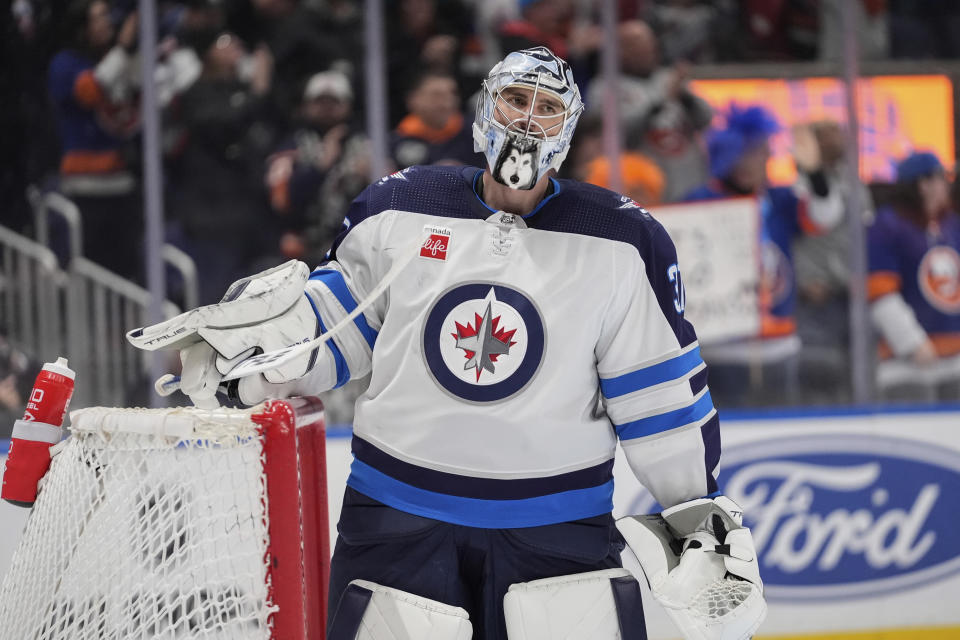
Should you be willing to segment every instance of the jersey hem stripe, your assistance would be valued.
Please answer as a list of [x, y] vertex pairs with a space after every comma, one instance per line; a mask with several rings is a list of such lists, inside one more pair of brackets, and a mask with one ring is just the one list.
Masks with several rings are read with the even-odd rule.
[[427, 468], [401, 460], [385, 452], [359, 436], [354, 435], [351, 446], [355, 460], [398, 482], [423, 490], [457, 497], [490, 500], [517, 500], [535, 498], [566, 491], [588, 489], [605, 484], [613, 478], [613, 458], [591, 467], [554, 475], [528, 478], [488, 478], [456, 474]]
[[597, 487], [562, 492], [539, 497], [515, 500], [488, 500], [447, 495], [413, 487], [389, 477], [355, 459], [352, 463], [347, 485], [369, 497], [401, 511], [459, 525], [483, 528], [514, 528], [540, 526], [576, 520], [611, 513], [613, 506], [613, 479]]

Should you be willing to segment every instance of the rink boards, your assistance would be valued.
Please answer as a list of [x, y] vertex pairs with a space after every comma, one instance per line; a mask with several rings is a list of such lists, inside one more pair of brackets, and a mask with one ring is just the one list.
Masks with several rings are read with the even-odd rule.
[[[842, 638], [846, 640], [933, 639], [960, 638], [960, 612], [955, 605], [960, 597], [960, 406], [950, 410], [899, 412], [798, 413], [793, 415], [731, 416], [723, 420], [723, 457], [718, 471], [722, 489], [745, 508], [757, 544], [770, 612], [757, 637], [798, 638]], [[332, 524], [336, 521], [350, 462], [349, 431], [332, 429], [328, 437], [328, 473]], [[656, 507], [619, 457], [616, 468], [615, 515], [652, 511]], [[0, 502], [0, 572], [5, 572], [27, 512]], [[646, 592], [645, 601], [651, 640], [680, 637]], [[632, 557], [625, 553], [627, 567], [636, 570]]]

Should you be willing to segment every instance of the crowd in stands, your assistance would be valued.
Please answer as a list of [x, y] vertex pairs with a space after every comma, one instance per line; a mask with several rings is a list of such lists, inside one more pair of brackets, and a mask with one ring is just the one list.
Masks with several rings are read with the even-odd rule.
[[[571, 61], [587, 105], [562, 175], [606, 186], [618, 183], [625, 194], [644, 205], [750, 195], [763, 202], [762, 329], [757, 341], [805, 346], [777, 351], [767, 379], [794, 375], [777, 369], [788, 358], [799, 358], [801, 387], [823, 390], [822, 401], [843, 397], [848, 383], [848, 229], [843, 129], [836, 122], [801, 123], [790, 131], [799, 178], [794, 186], [768, 187], [766, 172], [770, 135], [786, 127], [760, 106], [742, 105], [718, 116], [689, 86], [692, 64], [833, 60], [842, 56], [841, 17], [844, 0], [656, 0], [619, 2], [621, 179], [613, 182], [602, 142], [603, 82], [597, 81], [603, 37], [596, 2], [568, 0], [391, 0], [384, 3], [390, 170], [426, 163], [483, 164], [471, 140], [472, 110], [480, 80], [504, 51], [544, 44]], [[364, 129], [363, 3], [356, 0], [177, 0], [158, 2], [159, 43], [156, 82], [162, 112], [167, 240], [193, 256], [201, 275], [201, 303], [212, 303], [239, 277], [293, 257], [316, 265], [336, 237], [349, 203], [371, 181], [370, 141]], [[27, 231], [31, 220], [23, 194], [28, 183], [57, 189], [76, 202], [83, 216], [85, 255], [132, 280], [142, 281], [138, 17], [134, 0], [14, 0], [1, 25], [6, 60], [0, 83], [5, 154], [0, 193], [8, 205], [3, 224]], [[870, 294], [883, 356], [922, 364], [960, 354], [960, 224], [945, 168], [923, 153], [903, 159], [894, 191], [876, 214], [867, 186], [857, 184], [870, 230]], [[960, 3], [936, 0], [854, 0], [863, 59], [957, 58]], [[729, 403], [758, 401], [736, 397], [745, 364], [717, 358], [732, 367]], [[763, 402], [784, 400], [764, 391]], [[723, 383], [710, 381], [721, 396]]]

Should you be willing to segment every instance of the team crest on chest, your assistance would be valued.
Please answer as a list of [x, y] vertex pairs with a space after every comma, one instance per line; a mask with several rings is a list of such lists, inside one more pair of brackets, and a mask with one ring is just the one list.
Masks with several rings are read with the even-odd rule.
[[918, 280], [921, 291], [926, 300], [934, 307], [940, 311], [951, 314], [960, 313], [960, 254], [952, 247], [940, 245], [930, 248], [922, 259], [918, 269]]
[[483, 316], [475, 313], [474, 322], [465, 326], [455, 321], [457, 331], [451, 335], [455, 339], [457, 348], [463, 350], [467, 361], [464, 366], [464, 370], [475, 370], [478, 384], [482, 373], [486, 371], [495, 375], [496, 371], [495, 364], [498, 358], [503, 355], [510, 356], [510, 347], [517, 344], [512, 338], [517, 329], [506, 331], [498, 326], [501, 316], [492, 317], [492, 301], [489, 301]]
[[495, 402], [512, 396], [525, 387], [535, 376], [543, 359], [545, 336], [541, 314], [528, 296], [513, 288], [493, 283], [472, 283], [457, 286], [443, 293], [435, 302], [428, 313], [423, 332], [423, 351], [426, 365], [435, 381], [450, 395], [472, 402]]

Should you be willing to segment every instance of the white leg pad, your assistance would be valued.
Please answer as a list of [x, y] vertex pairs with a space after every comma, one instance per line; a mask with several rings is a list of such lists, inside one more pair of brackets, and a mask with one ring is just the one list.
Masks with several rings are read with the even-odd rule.
[[627, 578], [633, 580], [632, 574], [624, 569], [608, 569], [544, 579], [511, 585], [504, 599], [504, 613], [509, 640], [544, 640], [577, 639], [608, 640], [621, 639], [620, 619], [610, 580]]
[[364, 580], [353, 580], [348, 588], [365, 590], [371, 593], [353, 637], [356, 640], [471, 640], [472, 628], [468, 614], [464, 609]]

